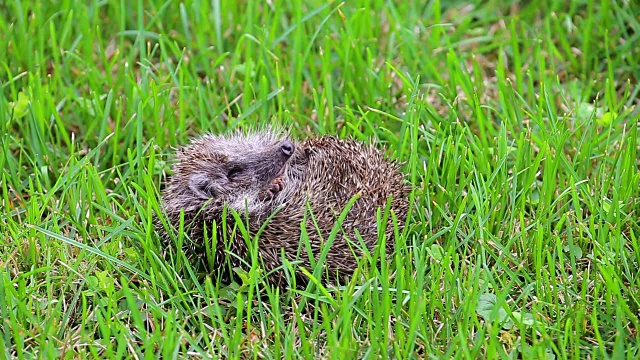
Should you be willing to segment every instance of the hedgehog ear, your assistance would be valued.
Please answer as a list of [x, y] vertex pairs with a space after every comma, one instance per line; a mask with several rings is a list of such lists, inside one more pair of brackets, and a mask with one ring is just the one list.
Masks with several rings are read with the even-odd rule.
[[214, 197], [215, 195], [213, 188], [211, 186], [211, 180], [206, 174], [200, 173], [195, 173], [190, 176], [189, 181], [189, 187], [193, 193], [202, 199], [209, 199]]

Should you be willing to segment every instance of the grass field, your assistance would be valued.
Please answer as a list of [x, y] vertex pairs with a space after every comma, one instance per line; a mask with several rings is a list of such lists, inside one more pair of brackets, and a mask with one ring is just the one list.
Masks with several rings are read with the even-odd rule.
[[[640, 121], [640, 4], [635, 1], [403, 1], [359, 0], [340, 2], [283, 0], [259, 1], [30, 1], [8, 0], [0, 3], [0, 352], [10, 358], [245, 358], [640, 359], [640, 171], [638, 129]], [[158, 193], [170, 165], [172, 149], [198, 134], [272, 123], [287, 126], [296, 137], [330, 133], [378, 143], [390, 156], [400, 159], [415, 189], [412, 217], [388, 263], [341, 288], [276, 293], [264, 284], [260, 271], [249, 271], [241, 284], [224, 284], [194, 272], [181, 254], [164, 259], [151, 217], [159, 210]]]

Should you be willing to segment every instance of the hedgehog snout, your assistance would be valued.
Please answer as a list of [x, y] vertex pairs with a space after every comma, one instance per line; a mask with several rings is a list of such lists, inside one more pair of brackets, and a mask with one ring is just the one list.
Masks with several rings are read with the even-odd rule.
[[280, 147], [280, 148], [282, 152], [285, 156], [289, 157], [294, 154], [295, 149], [295, 145], [289, 141], [285, 140], [281, 142]]

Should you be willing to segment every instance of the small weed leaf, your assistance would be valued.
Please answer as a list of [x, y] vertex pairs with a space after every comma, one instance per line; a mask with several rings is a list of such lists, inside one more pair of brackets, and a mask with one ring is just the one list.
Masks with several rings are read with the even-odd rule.
[[540, 193], [537, 189], [533, 189], [535, 190], [531, 191], [530, 196], [525, 200], [531, 205], [536, 205], [539, 203], [540, 199]]
[[508, 319], [508, 314], [502, 307], [497, 304], [497, 295], [489, 293], [485, 293], [480, 296], [478, 303], [476, 307], [476, 313], [487, 321], [492, 322], [497, 321], [502, 325], [506, 325], [505, 323]]
[[228, 301], [229, 303], [233, 303], [236, 299], [238, 293], [240, 289], [240, 287], [237, 283], [233, 282], [232, 283], [220, 289], [218, 296], [220, 299], [224, 299]]
[[25, 116], [28, 112], [28, 107], [30, 99], [24, 92], [19, 92], [17, 97], [17, 101], [9, 103], [13, 110], [13, 114], [14, 118], [21, 118]]
[[124, 253], [125, 253], [127, 257], [126, 259], [130, 261], [128, 262], [133, 265], [135, 265], [138, 257], [138, 251], [132, 247], [129, 247], [124, 249]]
[[239, 267], [234, 267], [233, 270], [240, 278], [242, 280], [242, 284], [244, 285], [246, 284], [250, 284], [251, 282], [249, 273], [245, 270]]
[[532, 326], [535, 322], [534, 316], [530, 313], [525, 313], [523, 314], [519, 312], [513, 312], [512, 314], [516, 321], [521, 322], [528, 327]]
[[603, 126], [608, 126], [618, 117], [618, 113], [614, 112], [605, 112], [602, 107], [595, 107], [594, 105], [587, 103], [583, 103], [576, 109], [577, 117], [580, 120], [585, 121], [590, 119], [593, 114], [598, 125]]
[[611, 201], [607, 199], [605, 197], [601, 203], [602, 207], [605, 212], [605, 213], [609, 213], [609, 212], [611, 208]]
[[593, 104], [587, 103], [581, 103], [578, 107], [576, 111], [577, 118], [582, 121], [588, 121], [595, 112], [595, 118], [598, 119], [602, 118], [604, 111], [602, 108], [598, 107], [596, 108]]
[[96, 273], [96, 277], [98, 281], [97, 286], [102, 290], [109, 295], [113, 294], [115, 291], [115, 283], [109, 272], [105, 270], [106, 271], [100, 271]]
[[[613, 210], [612, 207], [613, 204], [611, 200], [606, 197], [603, 197], [601, 204], [602, 208], [607, 215]], [[624, 202], [622, 201], [618, 201], [618, 209], [622, 208], [624, 206]], [[616, 217], [618, 216], [617, 212], [614, 211], [613, 216]]]
[[600, 117], [596, 120], [599, 125], [604, 126], [609, 126], [613, 121], [617, 119], [618, 115], [616, 112], [606, 112]]
[[582, 250], [579, 246], [575, 245], [567, 245], [563, 247], [563, 249], [564, 251], [570, 254], [577, 259], [581, 259], [583, 254], [582, 251]]
[[532, 326], [535, 322], [533, 315], [529, 313], [523, 313], [515, 311], [512, 314], [513, 318], [509, 316], [506, 310], [502, 306], [497, 304], [498, 300], [496, 294], [486, 293], [480, 296], [476, 310], [477, 314], [482, 317], [487, 321], [492, 322], [497, 322], [506, 330], [513, 329], [514, 321], [522, 324], [528, 327]]
[[444, 255], [444, 251], [442, 247], [440, 245], [436, 244], [432, 244], [427, 250], [429, 254], [430, 257], [437, 262], [438, 262], [442, 261]]
[[535, 205], [539, 204], [541, 195], [541, 190], [543, 187], [542, 181], [534, 181], [534, 182], [531, 187], [529, 192], [525, 199], [526, 203], [530, 205]]
[[81, 109], [82, 109], [88, 113], [90, 117], [94, 117], [96, 114], [95, 108], [97, 104], [96, 105], [94, 100], [93, 100], [81, 97], [79, 97], [75, 99], [75, 100]]
[[242, 292], [247, 291], [249, 287], [255, 284], [255, 279], [259, 278], [262, 272], [261, 268], [252, 268], [249, 272], [239, 267], [234, 267], [233, 270], [241, 279], [242, 283], [238, 289], [238, 292]]
[[109, 272], [105, 270], [106, 271], [99, 271], [92, 275], [87, 278], [87, 284], [88, 290], [84, 291], [86, 296], [93, 296], [102, 292], [109, 296], [113, 295], [115, 292], [115, 283], [111, 276]]
[[92, 275], [87, 278], [87, 286], [89, 289], [85, 291], [85, 295], [88, 296], [93, 296], [95, 293], [95, 291], [99, 290], [99, 282], [97, 277]]

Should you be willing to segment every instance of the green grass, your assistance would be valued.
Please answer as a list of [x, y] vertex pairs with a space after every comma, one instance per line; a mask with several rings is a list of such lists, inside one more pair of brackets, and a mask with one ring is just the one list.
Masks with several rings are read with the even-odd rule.
[[[234, 1], [8, 1], [0, 3], [0, 300], [0, 353], [15, 358], [311, 358], [416, 358], [635, 359], [640, 357], [640, 172], [638, 126], [640, 119], [640, 6], [634, 1], [459, 2], [356, 0], [347, 2], [295, 1], [238, 2]], [[368, 270], [343, 288], [276, 293], [262, 283], [257, 267], [247, 274], [244, 286], [228, 286], [194, 272], [180, 255], [165, 260], [151, 221], [158, 208], [158, 191], [170, 164], [172, 148], [205, 131], [222, 132], [259, 123], [285, 124], [297, 137], [329, 133], [377, 142], [406, 164], [404, 168], [415, 188], [413, 215], [396, 251], [381, 268]]]

